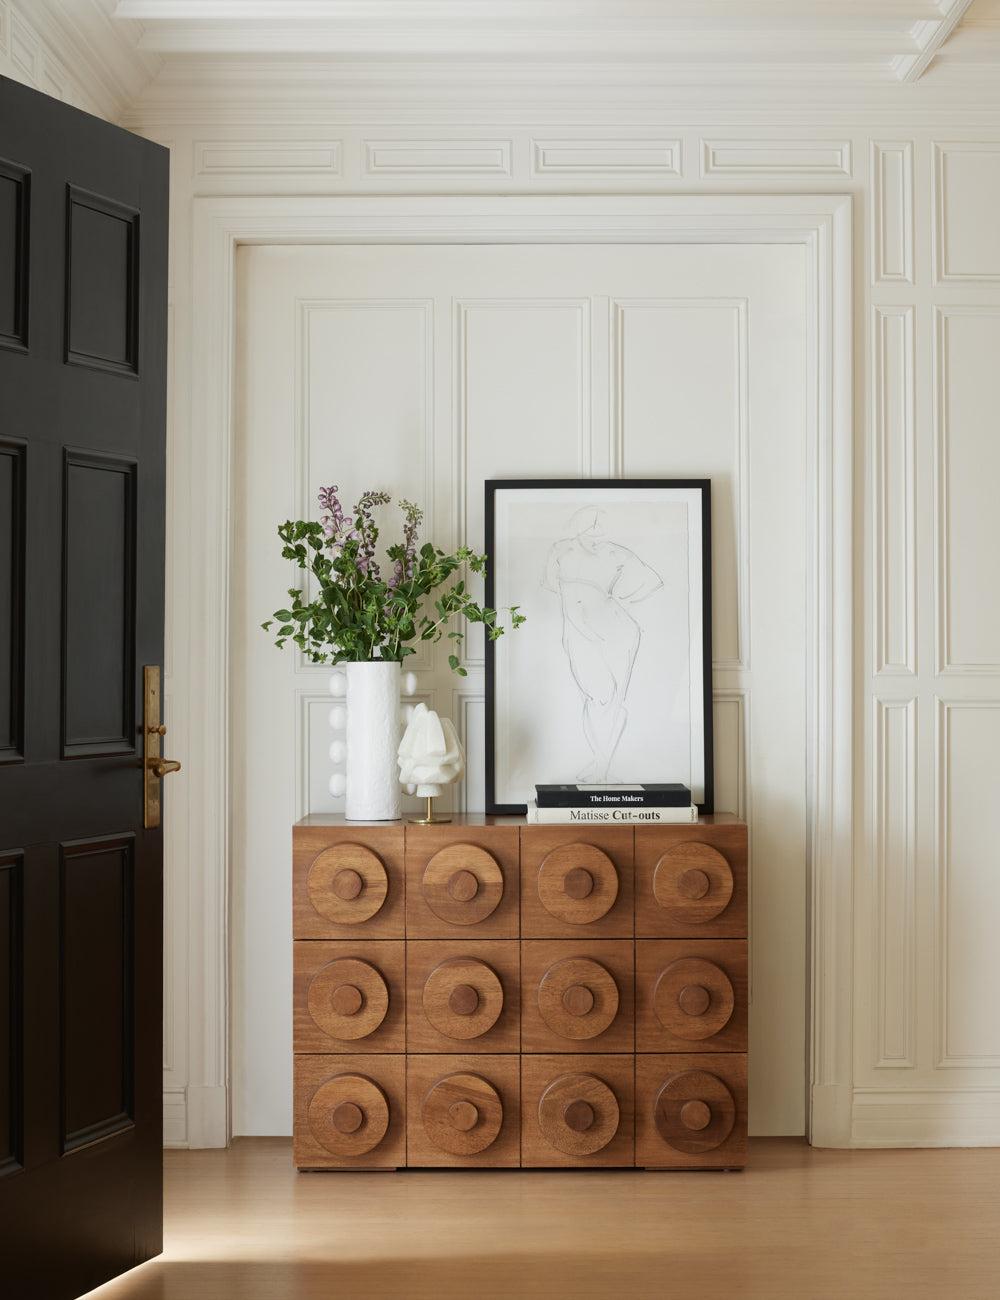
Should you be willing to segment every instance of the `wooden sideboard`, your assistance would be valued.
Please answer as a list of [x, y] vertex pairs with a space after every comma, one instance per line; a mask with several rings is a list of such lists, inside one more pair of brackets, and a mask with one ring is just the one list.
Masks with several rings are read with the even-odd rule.
[[747, 1121], [747, 829], [741, 821], [721, 815], [677, 826], [540, 826], [517, 819], [470, 815], [439, 825], [349, 823], [326, 815], [306, 818], [293, 828], [295, 1162], [300, 1169], [369, 1169], [411, 1167], [551, 1167], [736, 1168], [745, 1164]]

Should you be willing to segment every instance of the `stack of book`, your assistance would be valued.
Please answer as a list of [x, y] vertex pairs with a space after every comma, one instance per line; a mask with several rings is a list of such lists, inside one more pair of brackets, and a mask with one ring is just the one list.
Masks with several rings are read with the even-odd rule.
[[663, 824], [693, 822], [697, 820], [698, 812], [688, 788], [679, 784], [632, 783], [596, 785], [548, 784], [535, 785], [536, 798], [527, 804], [527, 821], [535, 823], [553, 824], [576, 823], [636, 824]]

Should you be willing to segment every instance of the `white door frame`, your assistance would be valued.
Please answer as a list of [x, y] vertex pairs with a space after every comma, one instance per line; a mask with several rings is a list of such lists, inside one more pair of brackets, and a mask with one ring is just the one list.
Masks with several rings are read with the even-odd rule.
[[853, 611], [852, 200], [846, 195], [772, 196], [660, 196], [656, 197], [210, 197], [194, 199], [190, 419], [178, 419], [171, 450], [179, 470], [174, 492], [187, 503], [189, 526], [168, 539], [176, 589], [185, 591], [189, 639], [174, 668], [174, 708], [187, 714], [189, 786], [186, 856], [188, 871], [186, 915], [175, 919], [174, 934], [183, 933], [188, 980], [188, 1138], [190, 1146], [224, 1146], [229, 1138], [229, 874], [231, 475], [234, 426], [236, 252], [240, 244], [419, 243], [773, 243], [805, 245], [809, 263], [809, 417], [806, 432], [810, 500], [808, 728], [807, 765], [810, 1022], [808, 1134], [817, 1145], [847, 1145], [850, 1141], [852, 948], [853, 696]]

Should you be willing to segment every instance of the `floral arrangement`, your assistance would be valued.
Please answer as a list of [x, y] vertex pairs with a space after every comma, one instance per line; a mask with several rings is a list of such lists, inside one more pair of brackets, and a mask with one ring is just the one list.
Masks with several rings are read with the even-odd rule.
[[[393, 572], [384, 579], [377, 557], [378, 530], [374, 509], [392, 503], [388, 492], [364, 491], [349, 516], [343, 509], [336, 484], [319, 490], [320, 521], [286, 521], [276, 530], [283, 544], [282, 555], [315, 578], [315, 597], [310, 600], [302, 589], [289, 589], [290, 607], [278, 610], [261, 625], [266, 632], [277, 622], [276, 643], [279, 648], [293, 640], [314, 664], [380, 660], [401, 661], [415, 652], [413, 641], [435, 642], [445, 636], [455, 644], [447, 662], [457, 674], [467, 675], [455, 652], [465, 633], [448, 627], [456, 615], [483, 625], [487, 636], [494, 641], [505, 631], [496, 611], [474, 601], [460, 577], [433, 599], [433, 617], [424, 604], [465, 565], [474, 574], [485, 574], [487, 558], [463, 546], [449, 555], [429, 543], [417, 545], [424, 512], [415, 504], [401, 498], [398, 504], [403, 516], [402, 540], [385, 548]], [[507, 611], [514, 629], [526, 620], [515, 605]]]

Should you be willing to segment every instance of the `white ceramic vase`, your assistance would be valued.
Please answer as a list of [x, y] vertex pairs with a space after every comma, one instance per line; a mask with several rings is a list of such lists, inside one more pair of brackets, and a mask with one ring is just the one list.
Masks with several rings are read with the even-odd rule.
[[401, 818], [401, 796], [397, 764], [397, 753], [401, 729], [400, 710], [401, 676], [400, 663], [391, 661], [350, 662], [342, 667], [346, 677], [346, 767], [345, 818], [358, 821], [392, 821]]

